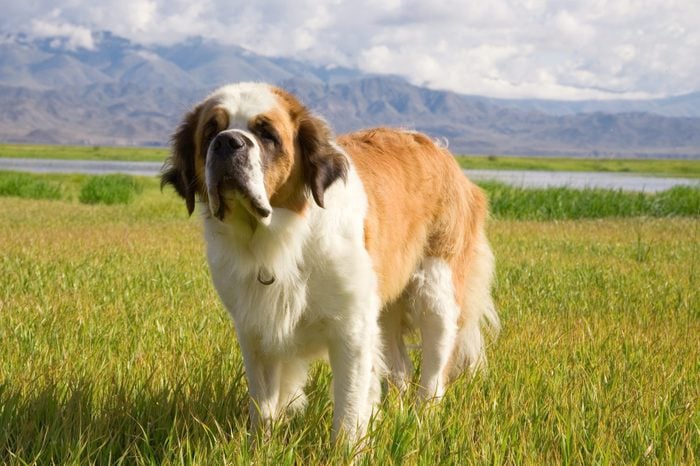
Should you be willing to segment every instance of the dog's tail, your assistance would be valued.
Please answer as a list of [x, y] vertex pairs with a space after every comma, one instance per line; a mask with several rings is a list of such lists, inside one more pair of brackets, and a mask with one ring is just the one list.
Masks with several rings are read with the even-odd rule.
[[486, 337], [496, 338], [500, 330], [500, 322], [491, 295], [491, 290], [495, 268], [495, 259], [485, 235], [481, 228], [477, 235], [474, 253], [466, 275], [466, 288], [462, 305], [460, 320], [447, 376], [448, 380], [452, 380], [466, 370], [473, 373], [486, 367]]

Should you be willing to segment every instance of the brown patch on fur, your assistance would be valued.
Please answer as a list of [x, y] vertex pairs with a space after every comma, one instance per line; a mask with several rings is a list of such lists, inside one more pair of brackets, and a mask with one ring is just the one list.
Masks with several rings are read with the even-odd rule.
[[186, 114], [182, 122], [172, 137], [172, 154], [166, 161], [163, 168], [161, 178], [161, 188], [167, 184], [171, 184], [179, 195], [185, 200], [188, 212], [190, 216], [194, 210], [195, 195], [200, 189], [197, 183], [195, 164], [196, 151], [197, 151], [195, 136], [199, 120], [201, 105]]
[[285, 208], [301, 214], [307, 208], [307, 202], [304, 192], [303, 180], [298, 165], [295, 142], [296, 127], [291, 115], [292, 110], [286, 110], [283, 101], [281, 106], [257, 117], [248, 125], [253, 129], [265, 124], [272, 127], [279, 141], [263, 149], [264, 183], [269, 196], [271, 205], [277, 208]]
[[[338, 140], [350, 155], [363, 182], [368, 199], [368, 212], [365, 221], [365, 245], [372, 258], [378, 277], [380, 295], [384, 306], [402, 306], [401, 296], [411, 277], [424, 257], [437, 257], [446, 261], [451, 268], [454, 294], [461, 313], [456, 324], [461, 328], [470, 317], [471, 309], [467, 308], [468, 278], [474, 269], [475, 251], [479, 241], [484, 241], [483, 231], [487, 217], [488, 203], [483, 191], [466, 178], [452, 155], [446, 150], [438, 147], [423, 134], [380, 128], [347, 135]], [[443, 371], [444, 380], [450, 380], [455, 362], [455, 348]]]
[[329, 186], [339, 178], [346, 179], [348, 167], [346, 157], [331, 144], [334, 138], [331, 130], [323, 120], [313, 115], [292, 95], [278, 88], [272, 88], [286, 111], [292, 130], [285, 133], [291, 134], [292, 145], [288, 138], [285, 142], [284, 147], [294, 147], [294, 153], [293, 166], [287, 183], [281, 187], [280, 192], [286, 194], [286, 198], [292, 201], [293, 206], [301, 203], [305, 204], [304, 188], [308, 188], [317, 204], [323, 208], [324, 192]]
[[346, 180], [348, 167], [347, 161], [344, 155], [337, 150], [331, 143], [333, 140], [331, 131], [322, 120], [307, 114], [300, 120], [297, 139], [301, 150], [305, 181], [311, 192], [315, 201], [319, 206], [324, 207], [324, 194], [326, 189], [339, 178]]
[[208, 195], [205, 186], [205, 170], [206, 154], [209, 144], [219, 132], [228, 127], [229, 121], [229, 117], [227, 112], [223, 108], [216, 106], [217, 102], [209, 101], [203, 104], [199, 120], [195, 134], [195, 143], [196, 147], [195, 156], [195, 170], [197, 182], [199, 189], [198, 193], [201, 200], [208, 201]]
[[185, 199], [188, 213], [192, 215], [195, 205], [195, 196], [202, 200], [207, 202], [207, 194], [204, 184], [204, 175], [205, 149], [216, 134], [228, 125], [228, 115], [225, 110], [214, 106], [214, 102], [205, 101], [186, 114], [182, 122], [172, 137], [172, 154], [166, 161], [161, 177], [161, 187], [167, 184], [172, 184], [179, 195]]
[[465, 275], [468, 271], [468, 263], [473, 252], [477, 229], [483, 226], [487, 208], [485, 198], [478, 187], [469, 182], [450, 153], [438, 147], [423, 134], [381, 128], [345, 135], [337, 141], [350, 155], [364, 184], [368, 199], [368, 211], [365, 223], [365, 245], [373, 260], [379, 280], [380, 296], [384, 304], [391, 302], [400, 296], [423, 257], [430, 256], [442, 258], [451, 266], [457, 302], [462, 307], [465, 290]]

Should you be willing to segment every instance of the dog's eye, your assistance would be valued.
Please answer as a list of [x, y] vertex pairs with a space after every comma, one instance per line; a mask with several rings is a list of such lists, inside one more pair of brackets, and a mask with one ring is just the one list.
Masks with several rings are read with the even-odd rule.
[[277, 132], [268, 125], [263, 124], [258, 126], [256, 131], [263, 142], [271, 143], [275, 145], [279, 145], [280, 141]]
[[203, 136], [204, 146], [208, 145], [218, 132], [218, 125], [215, 120], [210, 120], [205, 126], [203, 130]]

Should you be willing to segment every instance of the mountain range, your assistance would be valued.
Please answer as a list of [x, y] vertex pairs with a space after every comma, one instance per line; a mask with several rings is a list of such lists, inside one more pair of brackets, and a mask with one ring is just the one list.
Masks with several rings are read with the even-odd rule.
[[700, 92], [657, 100], [569, 101], [497, 99], [418, 87], [399, 77], [367, 74], [355, 69], [332, 66], [319, 66], [288, 58], [262, 56], [241, 48], [195, 37], [171, 46], [145, 46], [106, 32], [93, 33], [94, 49], [72, 49], [64, 37], [35, 38], [25, 35], [0, 35], [0, 141], [92, 145], [164, 146], [185, 111], [219, 85], [231, 82], [255, 80], [275, 83], [295, 93], [308, 106], [327, 119], [338, 133], [370, 126], [385, 125], [420, 130], [446, 142], [455, 153], [621, 157], [681, 157], [700, 158]]

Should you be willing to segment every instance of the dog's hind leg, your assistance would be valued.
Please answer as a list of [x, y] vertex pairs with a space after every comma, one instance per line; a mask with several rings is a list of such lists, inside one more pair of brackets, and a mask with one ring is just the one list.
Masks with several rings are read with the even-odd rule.
[[494, 257], [483, 231], [479, 231], [475, 239], [474, 248], [471, 258], [463, 267], [464, 275], [461, 315], [459, 322], [460, 327], [450, 365], [449, 378], [454, 379], [465, 371], [472, 373], [485, 367], [486, 361], [485, 344], [486, 346], [484, 331], [493, 337], [498, 334], [500, 327], [499, 319], [491, 295], [491, 291], [495, 268]]
[[404, 322], [407, 306], [405, 297], [401, 297], [382, 311], [380, 322], [381, 330], [384, 341], [385, 352], [384, 353], [390, 381], [394, 385], [402, 392], [407, 389], [413, 373], [413, 366], [407, 351], [404, 339]]
[[428, 257], [423, 262], [412, 278], [409, 291], [412, 304], [412, 311], [416, 325], [420, 331], [422, 340], [422, 360], [420, 382], [420, 394], [423, 399], [441, 398], [444, 394], [449, 362], [454, 348], [460, 311], [455, 296], [451, 268], [442, 258]]

